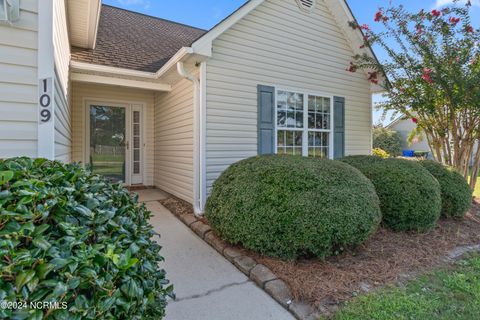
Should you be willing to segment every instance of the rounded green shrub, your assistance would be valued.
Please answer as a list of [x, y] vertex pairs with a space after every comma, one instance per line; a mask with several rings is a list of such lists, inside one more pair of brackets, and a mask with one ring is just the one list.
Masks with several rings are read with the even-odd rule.
[[29, 303], [52, 302], [56, 307], [40, 309], [0, 309], [0, 318], [7, 319], [157, 319], [164, 317], [167, 296], [172, 296], [172, 289], [165, 277], [165, 272], [157, 266], [163, 259], [159, 254], [160, 246], [151, 239], [154, 233], [149, 221], [150, 213], [133, 198], [128, 191], [84, 170], [78, 165], [67, 165], [42, 159], [18, 158], [0, 161], [0, 263], [0, 300], [14, 302], [25, 301]]
[[394, 158], [385, 159], [374, 156], [350, 156], [340, 160], [351, 165], [358, 169], [368, 178], [373, 182], [380, 200], [380, 204], [383, 216], [384, 223], [393, 230], [404, 230], [425, 231], [434, 227], [440, 216], [441, 208], [441, 199], [440, 186], [437, 180], [425, 169], [416, 161]]
[[354, 168], [341, 162], [290, 156], [262, 156], [244, 160], [230, 166], [214, 184], [212, 192], [206, 207], [206, 216], [211, 226], [222, 238], [235, 245], [239, 244], [247, 248], [268, 256], [290, 259], [313, 255], [322, 258], [341, 251], [345, 246], [362, 244], [376, 230], [381, 220], [379, 201], [373, 186], [367, 178]]
[[442, 215], [446, 217], [463, 218], [472, 205], [472, 196], [473, 192], [469, 185], [466, 181], [463, 176], [453, 169], [445, 166], [437, 162], [429, 160], [423, 160], [418, 162], [433, 175], [437, 179], [440, 184], [442, 200]]

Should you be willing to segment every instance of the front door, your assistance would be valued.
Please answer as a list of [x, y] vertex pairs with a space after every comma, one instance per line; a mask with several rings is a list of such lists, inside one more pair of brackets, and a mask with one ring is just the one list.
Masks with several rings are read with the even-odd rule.
[[88, 123], [88, 128], [87, 147], [88, 159], [93, 173], [102, 175], [114, 183], [122, 183], [126, 185], [137, 184], [143, 184], [143, 172], [142, 109], [142, 105], [130, 105], [99, 103], [92, 103], [87, 105], [88, 111], [87, 119]]

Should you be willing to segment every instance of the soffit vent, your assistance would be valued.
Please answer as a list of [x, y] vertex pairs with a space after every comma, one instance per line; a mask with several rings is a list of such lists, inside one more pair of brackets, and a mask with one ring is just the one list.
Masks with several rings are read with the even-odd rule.
[[296, 0], [300, 8], [304, 11], [308, 12], [312, 12], [315, 6], [316, 2], [315, 0]]

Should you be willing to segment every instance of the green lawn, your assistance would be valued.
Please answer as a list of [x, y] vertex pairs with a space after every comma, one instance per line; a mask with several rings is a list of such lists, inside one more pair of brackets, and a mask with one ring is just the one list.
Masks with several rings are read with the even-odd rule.
[[[477, 198], [480, 199], [480, 175], [479, 178], [477, 181], [476, 187], [475, 187], [473, 195]], [[470, 177], [471, 179], [471, 174]]]
[[94, 154], [92, 158], [91, 168], [93, 173], [105, 176], [106, 177], [112, 179], [112, 181], [125, 181], [124, 172], [125, 155], [106, 155]]
[[432, 320], [479, 319], [480, 311], [480, 256], [458, 262], [453, 270], [441, 270], [408, 283], [405, 288], [395, 288], [382, 290], [353, 300], [337, 313], [333, 319], [340, 320], [399, 320], [406, 319]]

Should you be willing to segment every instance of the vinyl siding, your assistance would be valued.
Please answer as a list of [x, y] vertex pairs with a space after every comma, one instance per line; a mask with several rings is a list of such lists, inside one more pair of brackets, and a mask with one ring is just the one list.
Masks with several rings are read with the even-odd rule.
[[267, 0], [248, 15], [214, 41], [212, 57], [207, 64], [207, 187], [210, 188], [215, 179], [232, 163], [257, 154], [257, 84], [294, 89], [345, 97], [346, 101], [346, 154], [368, 154], [371, 150], [371, 126], [372, 116], [370, 86], [364, 74], [345, 71], [354, 54], [344, 35], [326, 6], [322, 0], [318, 0], [314, 12], [309, 14], [301, 11], [294, 0]]
[[425, 137], [422, 141], [419, 141], [410, 145], [409, 145], [408, 141], [408, 137], [412, 131], [416, 128], [416, 124], [410, 119], [406, 119], [404, 120], [400, 120], [390, 127], [392, 130], [397, 131], [401, 135], [403, 140], [402, 143], [402, 148], [411, 150], [420, 151], [430, 151], [430, 146], [429, 148], [428, 142]]
[[155, 101], [155, 170], [154, 181], [156, 186], [190, 203], [193, 203], [193, 86], [191, 82], [187, 80], [182, 80], [174, 85], [172, 91], [168, 93], [157, 93]]
[[71, 115], [71, 110], [69, 100], [69, 74], [70, 52], [70, 46], [66, 16], [65, 0], [54, 0], [54, 31], [53, 40], [55, 56], [55, 86], [54, 90], [55, 112], [55, 159], [67, 162], [71, 162], [72, 142]]
[[72, 143], [72, 161], [85, 163], [86, 149], [85, 151], [86, 125], [85, 120], [86, 100], [96, 100], [114, 103], [140, 103], [146, 105], [146, 113], [145, 117], [146, 121], [146, 135], [144, 138], [145, 147], [144, 170], [144, 175], [146, 179], [143, 184], [149, 186], [153, 186], [154, 182], [153, 178], [154, 174], [154, 153], [155, 149], [154, 142], [154, 93], [150, 91], [144, 90], [102, 85], [78, 83], [73, 82], [71, 93], [72, 115], [73, 145]]
[[20, 4], [21, 12], [20, 20], [12, 25], [0, 24], [0, 158], [19, 156], [26, 156], [35, 157], [37, 153], [37, 77], [38, 12], [36, 0], [21, 0]]

